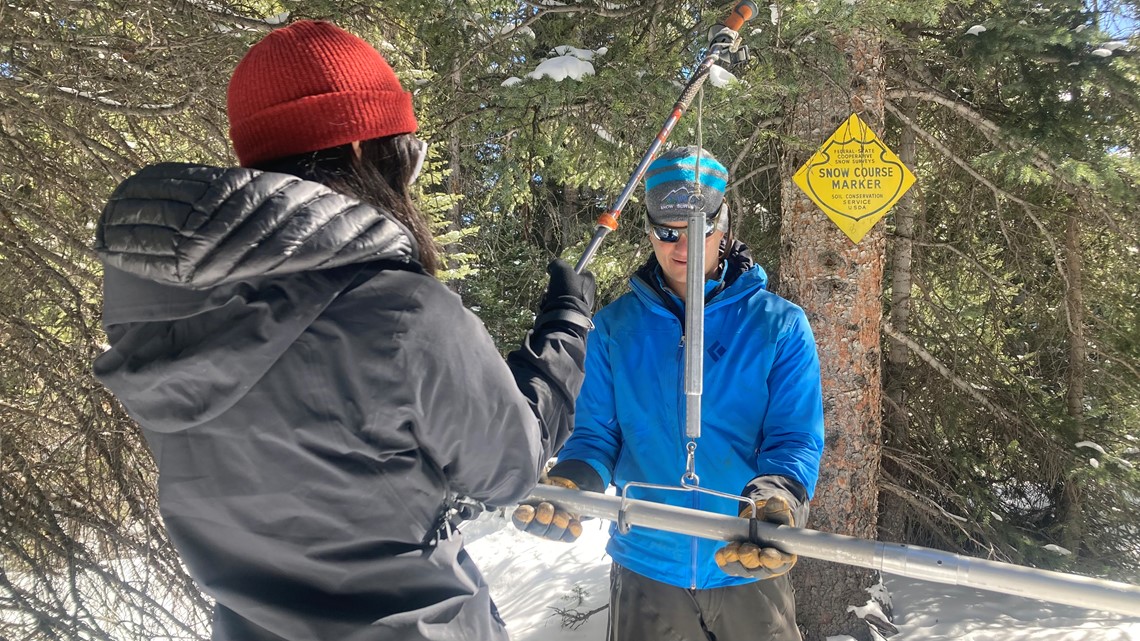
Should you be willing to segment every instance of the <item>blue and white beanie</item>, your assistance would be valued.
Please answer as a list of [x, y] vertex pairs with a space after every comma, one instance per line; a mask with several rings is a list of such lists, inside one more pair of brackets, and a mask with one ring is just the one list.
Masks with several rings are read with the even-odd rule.
[[700, 191], [698, 195], [696, 178], [697, 146], [677, 147], [663, 154], [651, 163], [646, 172], [646, 203], [650, 224], [685, 222], [693, 210], [701, 210], [710, 218], [719, 213], [724, 200], [728, 171], [718, 160], [703, 148], [700, 153]]

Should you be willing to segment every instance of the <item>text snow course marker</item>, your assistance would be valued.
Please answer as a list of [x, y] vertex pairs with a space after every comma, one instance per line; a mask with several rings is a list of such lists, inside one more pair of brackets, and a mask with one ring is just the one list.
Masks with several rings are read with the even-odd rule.
[[793, 180], [805, 193], [854, 243], [858, 243], [863, 237], [902, 197], [915, 181], [914, 175], [856, 114], [852, 114], [793, 176]]

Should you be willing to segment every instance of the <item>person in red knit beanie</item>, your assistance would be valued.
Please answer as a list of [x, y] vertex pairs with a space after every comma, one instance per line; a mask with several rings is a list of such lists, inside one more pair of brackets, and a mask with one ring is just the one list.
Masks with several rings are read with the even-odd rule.
[[141, 427], [159, 470], [159, 506], [170, 537], [198, 586], [216, 602], [211, 632], [215, 641], [421, 641], [450, 639], [507, 640], [506, 629], [454, 523], [468, 505], [510, 505], [529, 495], [546, 463], [573, 429], [573, 403], [582, 381], [586, 334], [592, 326], [593, 276], [556, 259], [533, 328], [504, 362], [485, 327], [434, 274], [440, 260], [425, 217], [414, 204], [410, 191], [425, 154], [412, 104], [386, 60], [367, 42], [327, 22], [301, 21], [266, 35], [239, 62], [227, 88], [230, 135], [240, 168], [166, 162], [144, 168], [118, 186], [105, 207], [96, 231], [96, 250], [104, 266], [103, 324], [111, 347], [95, 360], [94, 371]]
[[266, 161], [370, 139], [415, 132], [417, 128], [411, 94], [403, 90], [398, 79], [382, 56], [365, 41], [327, 22], [303, 21], [271, 33], [248, 52], [235, 69], [228, 87], [227, 102], [231, 140], [242, 166], [255, 167]]

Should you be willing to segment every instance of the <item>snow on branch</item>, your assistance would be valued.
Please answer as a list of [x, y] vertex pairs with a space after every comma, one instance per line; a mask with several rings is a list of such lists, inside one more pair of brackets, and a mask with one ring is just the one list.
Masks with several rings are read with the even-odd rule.
[[1084, 440], [1086, 441], [1081, 441], [1075, 444], [1074, 447], [1079, 448], [1087, 448], [1092, 449], [1098, 452], [1102, 455], [1107, 455], [1107, 453], [1103, 447], [1096, 443], [1092, 441]]
[[144, 116], [167, 116], [184, 112], [199, 92], [195, 90], [188, 93], [178, 102], [165, 104], [144, 104], [136, 106], [126, 105], [116, 100], [97, 95], [88, 91], [81, 91], [69, 87], [57, 86], [53, 88], [60, 94], [69, 98], [74, 102], [95, 106], [103, 110], [125, 115]]
[[[179, 100], [174, 103], [130, 105], [94, 92], [60, 85], [53, 85], [46, 88], [55, 95], [63, 97], [74, 103], [95, 107], [105, 111], [126, 115], [150, 117], [175, 115], [184, 111], [194, 100], [200, 92], [201, 88], [191, 90]], [[0, 75], [0, 81], [5, 81], [20, 85], [33, 91], [38, 91], [40, 87], [21, 76], [13, 75], [5, 77]]]
[[580, 82], [586, 76], [594, 75], [595, 69], [591, 63], [572, 55], [564, 55], [544, 60], [531, 72], [525, 77], [537, 80], [547, 76], [557, 82], [569, 78]]
[[284, 24], [287, 20], [288, 14], [279, 14], [266, 18], [253, 18], [232, 13], [224, 6], [208, 0], [188, 0], [187, 5], [198, 11], [206, 14], [215, 19], [236, 24], [247, 30], [258, 32], [268, 32]]
[[533, 34], [531, 26], [547, 15], [564, 13], [589, 12], [608, 17], [618, 17], [635, 12], [636, 8], [611, 15], [607, 13], [608, 9], [598, 9], [576, 5], [565, 5], [557, 0], [540, 0], [536, 2], [526, 2], [527, 5], [539, 9], [535, 14], [516, 26], [505, 25], [501, 31], [477, 52], [459, 66], [455, 73], [460, 73], [469, 65], [479, 59], [480, 54], [501, 43], [519, 34]]
[[604, 17], [617, 18], [633, 15], [641, 11], [640, 7], [627, 8], [613, 3], [605, 2], [594, 4], [581, 4], [565, 2], [558, 0], [524, 0], [524, 4], [547, 13], [587, 13]]

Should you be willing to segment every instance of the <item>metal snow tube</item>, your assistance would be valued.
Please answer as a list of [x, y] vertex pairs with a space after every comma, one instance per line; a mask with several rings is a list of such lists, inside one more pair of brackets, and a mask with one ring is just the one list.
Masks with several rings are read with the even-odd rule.
[[758, 538], [788, 552], [806, 557], [872, 569], [885, 573], [945, 584], [963, 586], [1090, 609], [1140, 616], [1140, 586], [974, 558], [917, 546], [881, 542], [814, 530], [795, 528], [651, 502], [539, 484], [530, 498], [548, 501], [573, 512], [635, 526], [641, 526], [715, 540], [736, 541]]
[[[686, 235], [687, 245], [685, 318], [684, 387], [686, 399], [685, 436], [691, 440], [701, 436], [701, 400], [703, 393], [704, 320], [705, 316], [705, 238], [704, 231], [707, 218], [703, 211], [697, 209], [688, 217]], [[695, 174], [699, 193], [701, 180], [699, 163], [700, 151], [698, 146], [698, 163]], [[695, 481], [695, 471], [689, 480]]]

